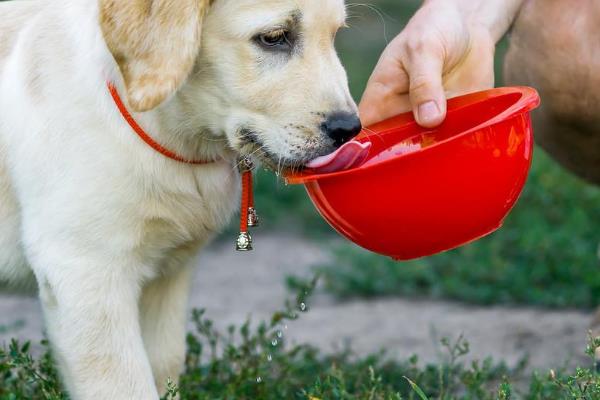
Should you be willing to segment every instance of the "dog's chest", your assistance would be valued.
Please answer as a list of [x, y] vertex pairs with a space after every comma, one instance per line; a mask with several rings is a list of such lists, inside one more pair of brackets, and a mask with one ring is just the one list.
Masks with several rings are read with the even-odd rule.
[[201, 168], [193, 173], [176, 176], [149, 190], [145, 196], [141, 210], [139, 253], [144, 265], [157, 269], [177, 267], [225, 226], [234, 212], [238, 203], [239, 183], [239, 176], [230, 165]]

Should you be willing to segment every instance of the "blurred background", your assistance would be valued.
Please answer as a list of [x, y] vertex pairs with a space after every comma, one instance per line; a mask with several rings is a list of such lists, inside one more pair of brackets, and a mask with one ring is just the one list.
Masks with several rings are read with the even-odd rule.
[[[295, 288], [300, 287], [317, 273], [321, 276], [316, 296], [307, 302], [307, 314], [285, 332], [294, 341], [312, 343], [328, 351], [350, 343], [357, 353], [367, 354], [383, 348], [393, 356], [404, 357], [415, 353], [424, 359], [436, 359], [439, 337], [463, 334], [471, 341], [473, 357], [492, 357], [515, 364], [527, 356], [532, 366], [551, 367], [580, 362], [585, 347], [587, 331], [595, 308], [600, 302], [600, 190], [567, 173], [538, 148], [535, 153], [533, 168], [523, 195], [502, 230], [471, 245], [433, 257], [406, 263], [399, 263], [358, 248], [340, 238], [317, 214], [302, 187], [288, 186], [279, 178], [262, 171], [257, 175], [256, 203], [264, 225], [253, 233], [256, 251], [248, 254], [238, 254], [233, 251], [234, 225], [199, 257], [191, 306], [207, 308], [207, 314], [219, 325], [243, 322], [249, 314], [256, 319], [267, 318]], [[337, 46], [347, 70], [353, 95], [358, 100], [383, 48], [402, 29], [421, 1], [378, 0], [369, 5], [349, 5], [349, 28], [340, 33]], [[0, 295], [0, 342], [10, 337], [38, 340], [41, 336], [42, 326], [37, 301], [32, 297], [6, 292]], [[501, 65], [506, 43], [505, 39], [498, 48], [497, 85], [502, 84]]]

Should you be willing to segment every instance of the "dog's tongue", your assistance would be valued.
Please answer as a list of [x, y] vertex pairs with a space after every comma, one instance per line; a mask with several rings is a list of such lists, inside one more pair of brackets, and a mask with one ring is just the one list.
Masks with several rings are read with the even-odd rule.
[[368, 156], [371, 146], [370, 142], [363, 143], [356, 141], [350, 141], [342, 146], [335, 152], [325, 156], [319, 157], [309, 162], [306, 167], [313, 169], [316, 173], [329, 173], [341, 171], [356, 167], [362, 164]]

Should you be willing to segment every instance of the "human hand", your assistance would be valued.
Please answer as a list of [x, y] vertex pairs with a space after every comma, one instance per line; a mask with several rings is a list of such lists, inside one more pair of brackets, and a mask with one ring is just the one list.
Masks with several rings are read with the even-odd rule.
[[[444, 120], [446, 113], [446, 99], [466, 93], [493, 87], [494, 83], [494, 60], [495, 44], [510, 24], [506, 22], [506, 15], [490, 18], [489, 14], [499, 11], [494, 9], [482, 10], [477, 8], [476, 1], [471, 0], [468, 6], [466, 2], [443, 0], [428, 0], [413, 17], [406, 27], [387, 47], [381, 57], [370, 79], [360, 105], [360, 111], [363, 125], [367, 126], [402, 112], [412, 110], [418, 123], [425, 127], [435, 127]], [[497, 27], [499, 23], [505, 23], [506, 28]], [[502, 13], [514, 11], [503, 10]], [[490, 24], [486, 21], [495, 21]]]

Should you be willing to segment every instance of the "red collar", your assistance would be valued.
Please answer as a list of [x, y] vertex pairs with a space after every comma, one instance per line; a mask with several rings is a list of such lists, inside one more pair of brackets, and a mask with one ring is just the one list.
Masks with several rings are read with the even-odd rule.
[[[236, 244], [237, 251], [245, 251], [252, 250], [252, 238], [249, 233], [248, 228], [258, 226], [259, 222], [254, 206], [254, 200], [252, 187], [253, 183], [252, 171], [253, 167], [251, 160], [248, 158], [243, 158], [238, 165], [242, 176], [242, 190], [240, 220], [240, 232]], [[180, 162], [195, 165], [204, 165], [213, 163], [215, 161], [190, 160], [186, 159], [167, 149], [157, 142], [148, 134], [144, 130], [135, 120], [128, 110], [121, 98], [115, 85], [111, 82], [107, 82], [108, 89], [114, 101], [122, 116], [137, 135], [147, 144], [156, 151], [168, 158]]]
[[128, 110], [121, 98], [115, 85], [111, 82], [107, 82], [107, 86], [112, 97], [118, 109], [123, 117], [133, 130], [139, 137], [141, 139], [152, 148], [159, 153], [170, 159], [180, 162], [196, 165], [200, 165], [213, 163], [215, 161], [195, 160], [188, 160], [165, 148], [144, 131], [144, 130], [135, 120]]

